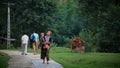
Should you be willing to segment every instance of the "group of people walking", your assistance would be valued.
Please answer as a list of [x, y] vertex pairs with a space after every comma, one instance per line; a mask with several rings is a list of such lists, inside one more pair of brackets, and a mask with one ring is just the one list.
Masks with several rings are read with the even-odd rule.
[[43, 59], [43, 63], [45, 63], [45, 58], [47, 60], [47, 64], [49, 64], [49, 52], [52, 45], [53, 40], [51, 36], [52, 35], [52, 31], [48, 31], [46, 34], [46, 36], [44, 33], [40, 33], [41, 36], [39, 38], [39, 35], [35, 32], [32, 33], [30, 37], [30, 38], [29, 37], [25, 32], [21, 39], [22, 53], [22, 55], [27, 55], [27, 48], [29, 39], [30, 39], [31, 42], [32, 42], [33, 50], [33, 54], [36, 55], [37, 55], [37, 52], [39, 44], [41, 45], [41, 59]]

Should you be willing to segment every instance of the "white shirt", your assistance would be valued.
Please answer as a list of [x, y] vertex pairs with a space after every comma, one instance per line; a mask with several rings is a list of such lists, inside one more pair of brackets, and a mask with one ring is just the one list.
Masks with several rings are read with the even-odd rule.
[[22, 40], [22, 44], [28, 44], [29, 37], [27, 35], [23, 35], [21, 39]]

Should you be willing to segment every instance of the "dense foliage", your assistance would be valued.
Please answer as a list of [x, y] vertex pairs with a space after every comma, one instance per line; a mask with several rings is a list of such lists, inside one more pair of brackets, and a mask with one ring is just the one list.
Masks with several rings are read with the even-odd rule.
[[[61, 46], [70, 47], [70, 43], [73, 38], [77, 37], [81, 37], [85, 41], [86, 45], [86, 51], [92, 51], [97, 52], [95, 51], [106, 52], [120, 52], [120, 45], [119, 47], [120, 41], [120, 30], [119, 32], [120, 26], [120, 16], [119, 11], [120, 13], [120, 7], [119, 0], [12, 0], [11, 2], [15, 3], [15, 5], [11, 6], [11, 34], [12, 38], [16, 38], [18, 40], [14, 43], [16, 43], [16, 45], [20, 44], [20, 40], [22, 33], [23, 32], [27, 32], [29, 36], [33, 31], [37, 31], [40, 35], [40, 32], [46, 32], [47, 30], [51, 30], [53, 31], [54, 45], [59, 46]], [[7, 27], [6, 22], [7, 24], [7, 6], [1, 3], [5, 2], [9, 2], [6, 0], [1, 0], [0, 3], [0, 20], [1, 18], [0, 25], [0, 36], [5, 37], [6, 37]]]
[[[80, 13], [82, 16], [84, 20], [85, 26], [85, 28], [86, 31], [83, 31], [84, 33], [89, 35], [86, 35], [90, 37], [90, 39], [87, 38], [88, 43], [89, 42], [92, 42], [92, 45], [96, 45], [92, 47], [95, 47], [99, 50], [97, 51], [108, 52], [120, 52], [120, 45], [119, 47], [120, 41], [119, 43], [120, 39], [120, 30], [119, 32], [120, 26], [120, 13], [119, 15], [120, 9], [120, 5], [118, 1], [119, 0], [101, 0], [97, 1], [91, 0], [87, 1], [89, 0], [79, 0], [79, 5]], [[84, 39], [86, 37], [85, 35]], [[85, 32], [87, 31], [87, 32], [87, 33]]]
[[[56, 10], [55, 6], [56, 7], [55, 3], [50, 0], [19, 0], [21, 1], [12, 0], [11, 2], [15, 4], [13, 5], [11, 5], [11, 37], [17, 39], [17, 41], [15, 42], [17, 42], [15, 46], [19, 44], [20, 44], [20, 39], [22, 35], [23, 32], [25, 32], [29, 35], [35, 31], [39, 33], [40, 35], [40, 32], [46, 31], [48, 26], [50, 26], [53, 20], [52, 18], [52, 14], [56, 11], [55, 8]], [[1, 13], [2, 17], [1, 15], [1, 19], [3, 19], [3, 21], [0, 21], [1, 27], [0, 26], [1, 32], [0, 34], [3, 34], [0, 36], [6, 37], [7, 33], [6, 27], [7, 27], [6, 23], [8, 22], [6, 20], [7, 16], [7, 6], [2, 3], [7, 2], [9, 1], [4, 1], [6, 0], [2, 1], [1, 2], [1, 8], [4, 9], [0, 11], [4, 13]], [[5, 26], [2, 26], [3, 25]]]

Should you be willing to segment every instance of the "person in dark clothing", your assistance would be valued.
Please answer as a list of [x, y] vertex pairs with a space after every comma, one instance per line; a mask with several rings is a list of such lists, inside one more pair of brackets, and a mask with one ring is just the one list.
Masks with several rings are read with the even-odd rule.
[[45, 40], [44, 36], [45, 38], [44, 33], [41, 33], [40, 41], [41, 47], [41, 59], [43, 59], [44, 51], [44, 47], [43, 49]]
[[45, 57], [47, 61], [47, 64], [49, 64], [49, 54], [50, 48], [52, 45], [52, 41], [53, 43], [52, 36], [51, 38], [52, 32], [50, 31], [48, 31], [46, 36], [44, 36], [44, 33], [41, 33], [41, 35], [40, 40], [42, 45], [41, 48], [41, 59], [43, 59], [43, 63], [45, 63]]

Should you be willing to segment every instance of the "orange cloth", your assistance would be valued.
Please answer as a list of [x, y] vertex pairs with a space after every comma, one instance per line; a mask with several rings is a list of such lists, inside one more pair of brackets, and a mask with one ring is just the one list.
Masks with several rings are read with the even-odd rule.
[[44, 45], [44, 48], [48, 48], [46, 49], [49, 50], [50, 46], [48, 45]]

